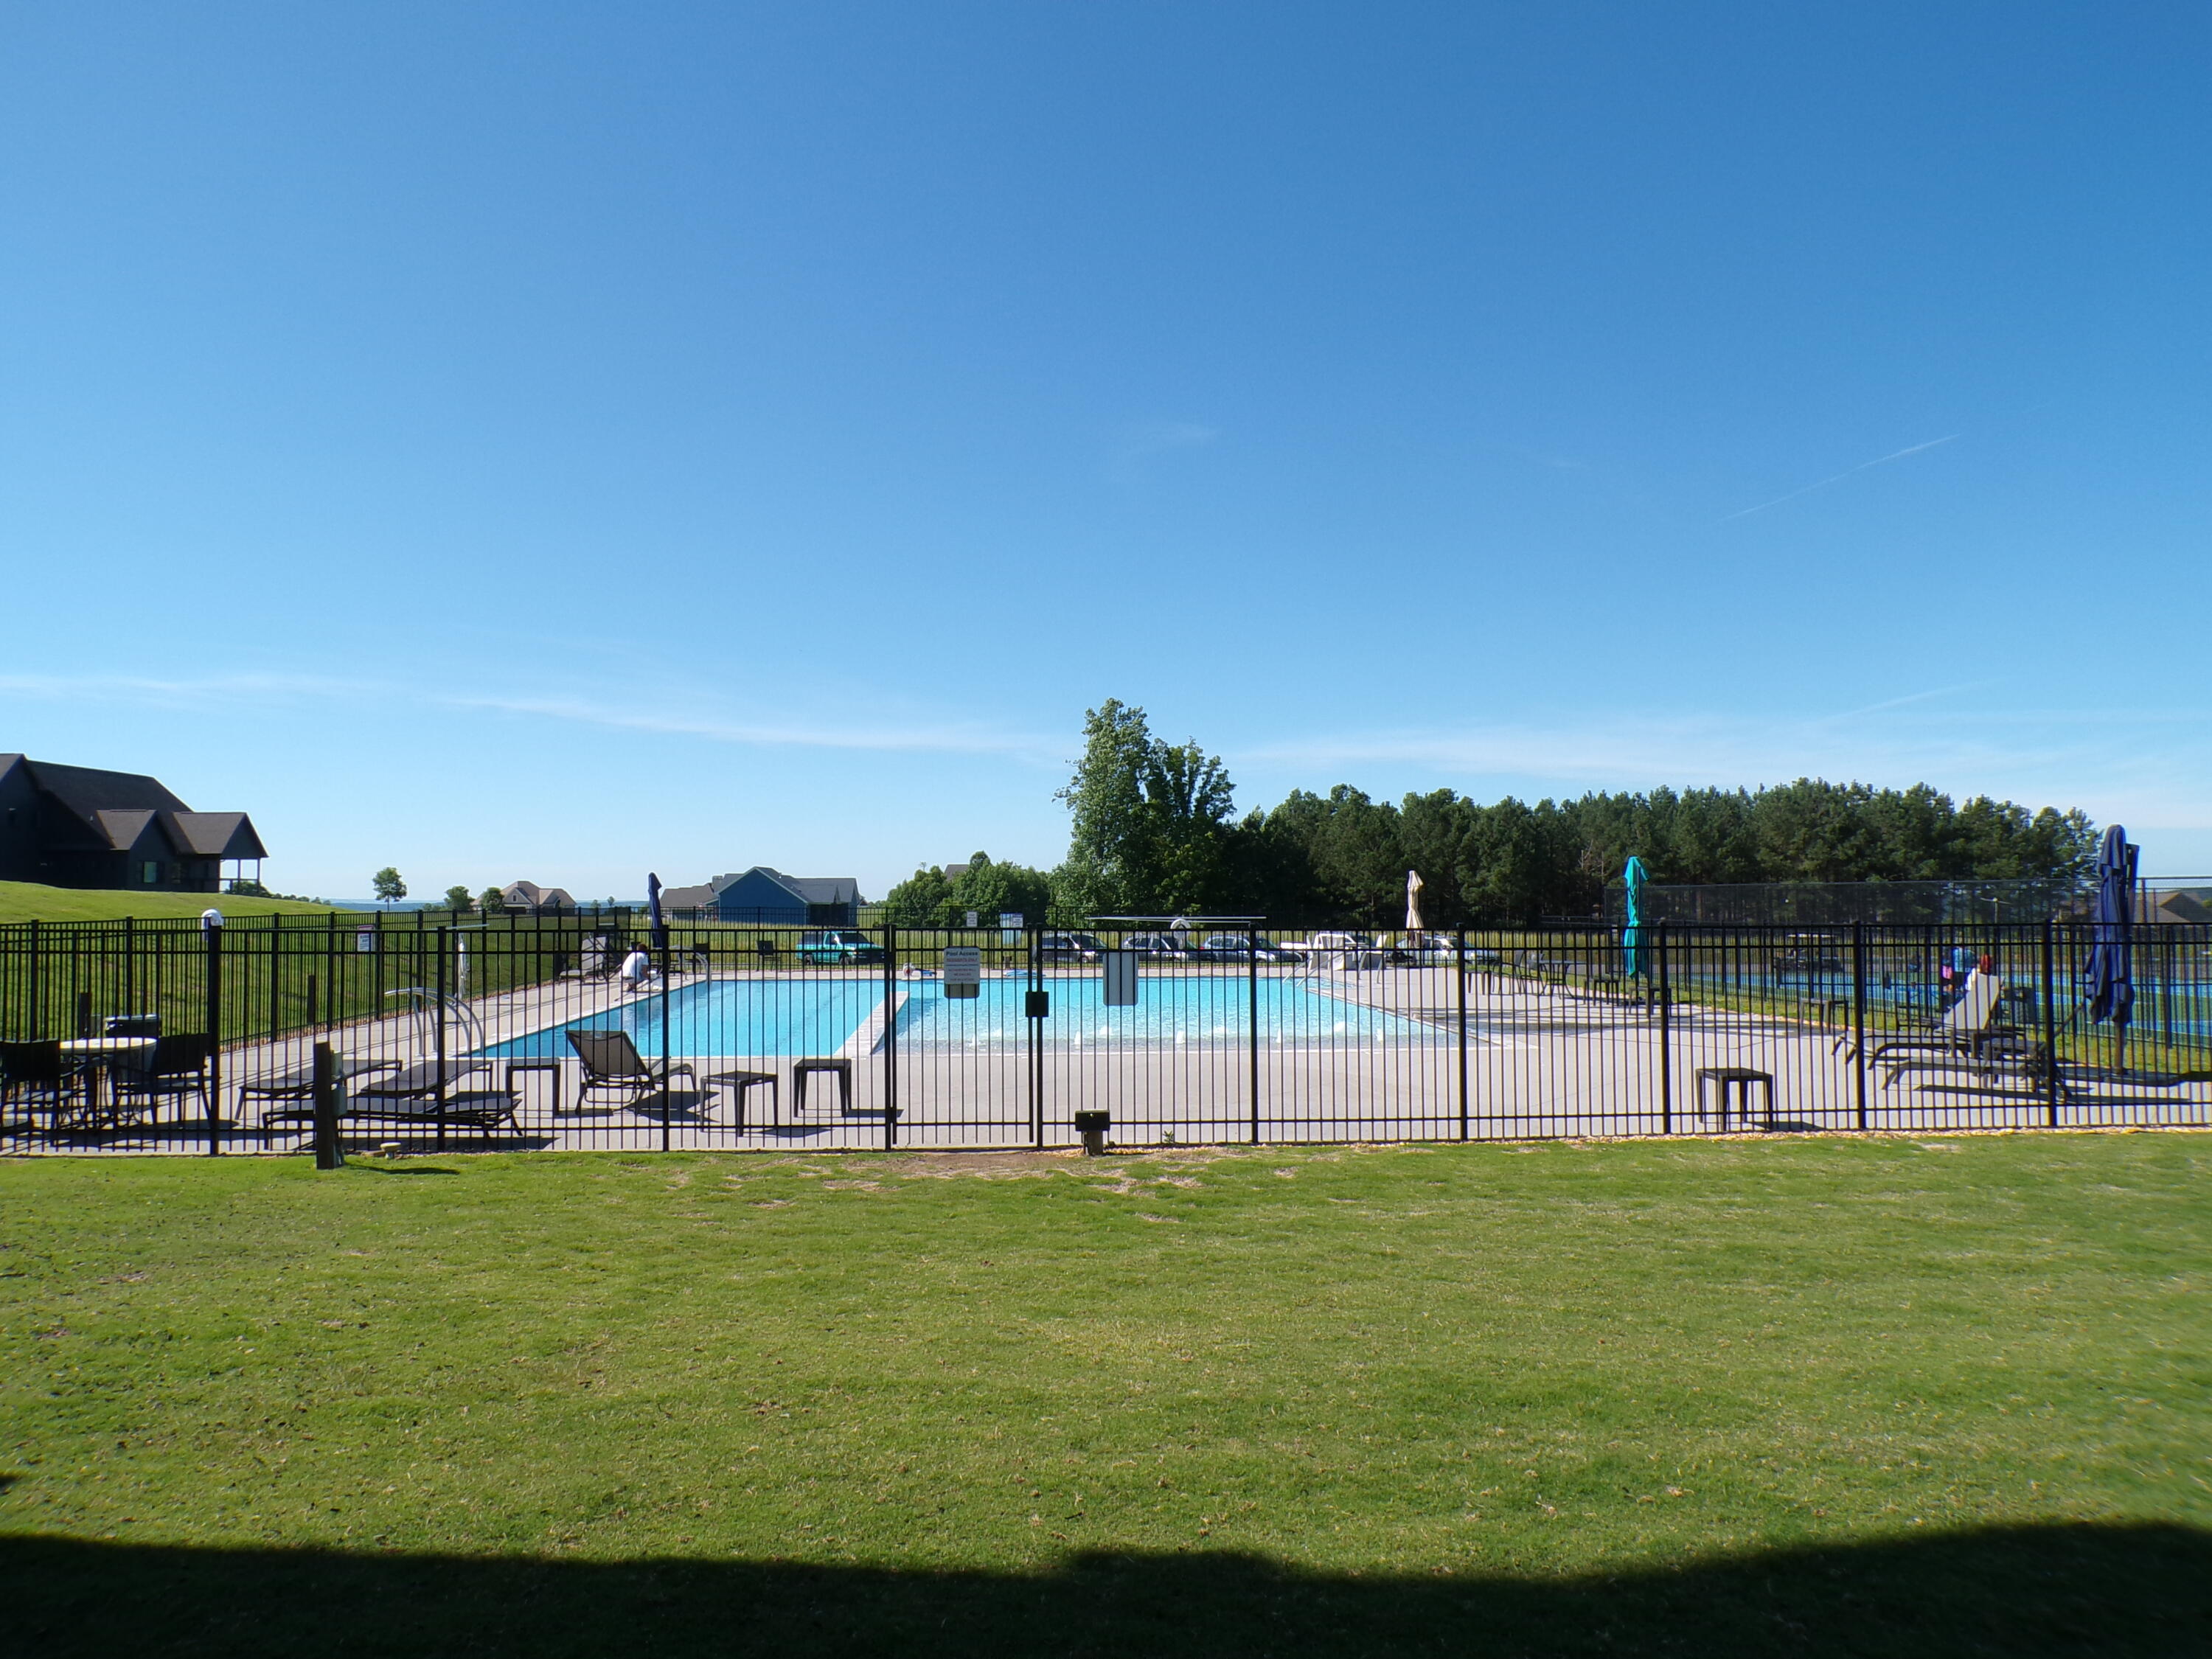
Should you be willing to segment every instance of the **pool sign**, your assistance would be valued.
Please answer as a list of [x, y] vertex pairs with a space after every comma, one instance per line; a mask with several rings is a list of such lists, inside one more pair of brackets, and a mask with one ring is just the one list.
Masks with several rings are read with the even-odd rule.
[[974, 999], [979, 997], [981, 973], [981, 948], [969, 946], [950, 946], [943, 951], [943, 995], [955, 999]]
[[1110, 950], [1102, 953], [1104, 1006], [1133, 1006], [1138, 1005], [1138, 953], [1133, 951]]
[[361, 927], [356, 929], [356, 949], [357, 953], [374, 953], [376, 947], [376, 930], [371, 927]]

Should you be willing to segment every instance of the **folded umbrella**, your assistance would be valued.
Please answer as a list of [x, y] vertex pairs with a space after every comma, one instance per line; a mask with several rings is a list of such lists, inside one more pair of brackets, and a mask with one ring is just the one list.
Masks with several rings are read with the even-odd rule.
[[1623, 943], [1626, 973], [1630, 977], [1639, 976], [1646, 971], [1642, 952], [1640, 909], [1640, 895], [1646, 878], [1646, 872], [1639, 857], [1631, 855], [1625, 867], [1626, 904]]
[[2126, 1042], [2133, 1006], [2132, 957], [2135, 890], [2139, 848], [2127, 842], [2124, 827], [2116, 824], [2109, 827], [2102, 841], [2097, 866], [2098, 884], [2092, 933], [2092, 945], [2083, 969], [2084, 987], [2092, 1022], [2110, 1022], [2115, 1029], [2115, 1068], [2124, 1073]]

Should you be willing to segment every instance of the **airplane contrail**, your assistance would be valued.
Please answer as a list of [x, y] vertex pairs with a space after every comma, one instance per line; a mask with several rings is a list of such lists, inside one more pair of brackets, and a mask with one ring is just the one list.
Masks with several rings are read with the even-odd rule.
[[1727, 515], [1715, 523], [1725, 524], [1786, 502], [1848, 478], [1867, 470], [1954, 441], [1962, 434], [1954, 434], [1911, 446], [1862, 464], [1785, 495]]

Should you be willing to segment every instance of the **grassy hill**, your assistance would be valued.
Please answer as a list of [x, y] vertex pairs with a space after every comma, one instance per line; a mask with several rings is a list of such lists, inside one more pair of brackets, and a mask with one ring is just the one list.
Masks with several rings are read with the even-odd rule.
[[295, 901], [252, 898], [241, 896], [60, 888], [37, 884], [0, 882], [0, 923], [29, 921], [68, 921], [196, 916], [212, 904], [228, 916], [258, 915], [274, 912], [295, 915], [324, 915], [332, 907]]

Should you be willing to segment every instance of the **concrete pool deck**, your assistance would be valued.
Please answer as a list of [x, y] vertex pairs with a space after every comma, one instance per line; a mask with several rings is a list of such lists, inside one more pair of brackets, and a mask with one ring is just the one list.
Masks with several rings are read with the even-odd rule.
[[[1980, 1077], [1962, 1062], [1912, 1069], [1884, 1087], [1885, 1066], [1861, 1069], [1812, 1009], [1802, 1018], [1678, 1001], [1663, 1025], [1651, 1008], [1581, 989], [1497, 973], [1457, 976], [1449, 965], [1310, 975], [1322, 993], [1397, 1016], [1419, 1034], [1360, 1041], [1262, 1042], [1255, 1060], [1260, 1139], [1303, 1142], [1642, 1136], [1760, 1127], [1768, 1119], [1764, 1088], [1723, 1121], [1710, 1086], [1701, 1116], [1698, 1072], [1730, 1067], [1771, 1075], [1774, 1124], [1784, 1130], [1937, 1130], [2212, 1122], [2212, 1085], [2081, 1085], [2056, 1110], [2028, 1079]], [[1109, 1110], [1117, 1144], [1252, 1140], [1255, 1057], [1244, 1036], [1143, 1047], [1082, 1042], [1048, 1022], [1042, 1054], [1025, 1045], [963, 1046], [899, 1037], [895, 1066], [885, 1064], [881, 1000], [830, 1056], [851, 1062], [851, 1107], [841, 1110], [836, 1077], [812, 1079], [805, 1121], [792, 1121], [792, 1055], [671, 1055], [707, 1073], [739, 1068], [776, 1073], [775, 1111], [766, 1087], [747, 1091], [740, 1130], [732, 1093], [678, 1088], [629, 1106], [605, 1100], [580, 1109], [580, 1070], [574, 1060], [489, 1060], [468, 1087], [514, 1089], [518, 1132], [496, 1141], [561, 1150], [883, 1148], [887, 1096], [896, 1089], [897, 1147], [978, 1149], [1033, 1145], [1040, 1116], [1045, 1145], [1070, 1145], [1075, 1110]], [[569, 979], [467, 1000], [474, 1030], [447, 1024], [449, 1060], [575, 1021], [655, 1005], [658, 989], [635, 995], [608, 981]], [[226, 1050], [224, 1116], [239, 1126], [241, 1150], [260, 1144], [258, 1104], [238, 1102], [239, 1086], [305, 1067], [318, 1033]], [[434, 1024], [404, 1012], [353, 1024], [325, 1036], [343, 1054], [408, 1063], [435, 1055]], [[881, 975], [860, 969], [848, 975], [726, 972], [675, 975], [672, 990], [709, 981], [795, 985], [841, 977], [880, 988]], [[347, 1129], [353, 1144], [422, 1138], [364, 1122]], [[299, 1145], [304, 1132], [288, 1123], [264, 1138], [275, 1148]], [[896, 981], [904, 996], [934, 994], [933, 979]], [[1462, 994], [1468, 1033], [1463, 1082], [1458, 1034]], [[1052, 969], [1047, 987], [1084, 977], [1084, 969]], [[1231, 1005], [1243, 970], [1219, 970]], [[447, 1144], [483, 1144], [481, 1137], [452, 1129]]]

